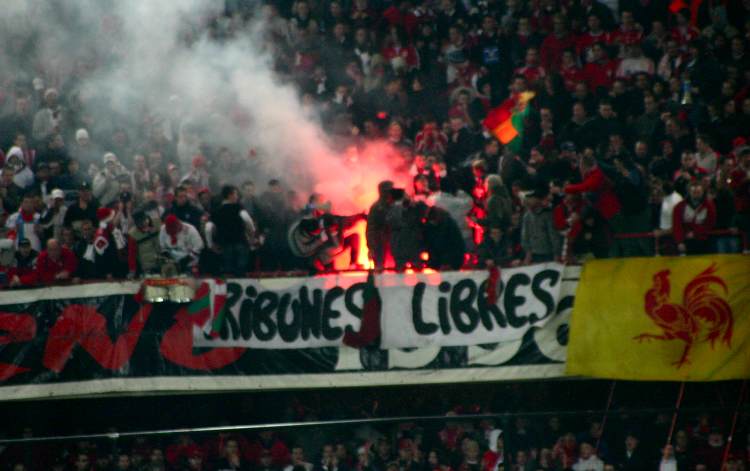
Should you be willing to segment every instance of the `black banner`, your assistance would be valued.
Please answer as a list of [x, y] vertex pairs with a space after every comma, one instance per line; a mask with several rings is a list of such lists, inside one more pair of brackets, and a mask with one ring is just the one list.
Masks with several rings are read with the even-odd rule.
[[4, 293], [1, 301], [20, 299], [16, 304], [0, 303], [0, 397], [4, 400], [37, 397], [58, 397], [105, 393], [271, 389], [492, 380], [559, 376], [563, 374], [568, 319], [573, 298], [571, 293], [561, 299], [554, 319], [541, 329], [531, 329], [520, 341], [494, 345], [383, 350], [375, 347], [357, 350], [346, 347], [332, 347], [276, 350], [239, 347], [197, 348], [193, 343], [194, 318], [184, 304], [164, 303], [156, 304], [140, 303], [134, 294], [89, 295], [103, 291], [91, 285], [67, 288], [58, 292], [80, 296], [59, 298], [47, 292], [47, 299], [25, 301], [37, 297], [31, 293], [9, 297], [13, 293]]

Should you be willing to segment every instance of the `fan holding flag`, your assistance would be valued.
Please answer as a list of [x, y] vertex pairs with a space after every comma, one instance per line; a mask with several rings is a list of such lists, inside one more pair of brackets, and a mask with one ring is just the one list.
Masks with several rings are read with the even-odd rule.
[[529, 103], [535, 96], [534, 92], [526, 90], [512, 93], [510, 97], [505, 100], [497, 107], [491, 110], [483, 121], [483, 125], [504, 145], [508, 146], [514, 152], [518, 152], [522, 146], [525, 121], [529, 112]]

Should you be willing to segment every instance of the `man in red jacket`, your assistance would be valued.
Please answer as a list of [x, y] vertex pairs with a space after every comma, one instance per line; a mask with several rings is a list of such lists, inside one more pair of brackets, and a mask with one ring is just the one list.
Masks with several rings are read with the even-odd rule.
[[709, 236], [709, 232], [714, 229], [716, 222], [716, 209], [712, 200], [705, 195], [705, 190], [702, 183], [697, 180], [690, 183], [688, 197], [676, 205], [673, 212], [673, 236], [681, 254], [702, 254], [714, 252]]
[[48, 240], [46, 249], [41, 252], [37, 260], [35, 271], [28, 275], [21, 277], [15, 276], [12, 281], [11, 285], [31, 285], [35, 284], [46, 285], [71, 279], [77, 267], [77, 260], [72, 251], [67, 248], [62, 246], [55, 238]]
[[604, 44], [600, 43], [595, 43], [592, 47], [593, 60], [585, 65], [582, 72], [583, 77], [590, 89], [598, 93], [602, 90], [608, 90], [612, 85], [614, 81], [619, 63], [615, 60], [610, 60]]
[[[582, 183], [574, 184], [569, 184], [564, 187], [564, 192], [568, 194], [586, 193], [594, 208], [606, 222], [608, 227], [600, 227], [594, 231], [599, 237], [606, 238], [608, 230], [615, 234], [630, 232], [627, 221], [622, 213], [622, 205], [615, 191], [615, 186], [612, 180], [608, 178], [598, 165], [594, 156], [590, 154], [586, 154], [581, 157], [580, 167], [583, 178]], [[621, 256], [632, 253], [626, 247], [630, 245], [626, 241], [615, 239], [610, 245], [609, 256]]]
[[575, 38], [568, 32], [565, 16], [561, 14], [556, 14], [553, 18], [553, 32], [546, 37], [541, 46], [541, 60], [542, 66], [547, 70], [552, 71], [560, 69], [563, 52], [567, 49], [571, 49], [575, 48], [576, 44]]
[[614, 187], [612, 183], [598, 166], [595, 159], [592, 155], [583, 155], [581, 158], [580, 166], [583, 179], [581, 183], [575, 184], [569, 184], [564, 187], [564, 192], [569, 194], [590, 193], [592, 197], [591, 200], [595, 208], [606, 221], [610, 221], [613, 217], [619, 213], [621, 208], [620, 202], [614, 191]]

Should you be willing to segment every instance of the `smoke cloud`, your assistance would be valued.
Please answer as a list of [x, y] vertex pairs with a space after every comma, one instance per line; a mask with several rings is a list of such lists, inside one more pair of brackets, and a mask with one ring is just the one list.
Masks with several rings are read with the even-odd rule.
[[220, 15], [224, 2], [208, 0], [171, 0], [164, 2], [149, 0], [88, 0], [72, 2], [40, 2], [32, 0], [4, 0], [0, 16], [3, 39], [11, 50], [24, 50], [32, 63], [19, 64], [7, 57], [0, 58], [0, 67], [17, 75], [10, 79], [32, 81], [35, 71], [45, 70], [49, 86], [60, 87], [72, 101], [81, 125], [88, 128], [94, 139], [110, 134], [116, 125], [124, 126], [131, 136], [143, 134], [145, 129], [156, 129], [174, 143], [184, 171], [201, 145], [226, 146], [244, 158], [253, 158], [253, 171], [247, 176], [233, 168], [218, 169], [228, 182], [239, 183], [248, 179], [260, 182], [277, 177], [297, 193], [320, 192], [332, 199], [335, 211], [363, 211], [376, 197], [376, 184], [382, 179], [395, 179], [400, 186], [407, 182], [400, 156], [382, 142], [344, 151], [323, 131], [315, 111], [303, 105], [295, 85], [274, 72], [273, 45], [269, 41], [261, 18], [231, 35], [239, 24]]

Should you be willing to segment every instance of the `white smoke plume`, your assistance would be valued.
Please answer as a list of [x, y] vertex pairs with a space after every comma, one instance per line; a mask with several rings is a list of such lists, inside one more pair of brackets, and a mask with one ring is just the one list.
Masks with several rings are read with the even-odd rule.
[[[290, 188], [302, 193], [318, 190], [332, 198], [336, 210], [351, 211], [364, 209], [375, 198], [375, 186], [380, 179], [397, 177], [388, 148], [375, 146], [356, 156], [339, 154], [323, 131], [314, 113], [302, 104], [297, 90], [272, 70], [273, 58], [261, 18], [236, 34], [220, 39], [207, 35], [207, 21], [220, 21], [213, 31], [231, 30], [237, 26], [231, 19], [221, 18], [223, 2], [215, 0], [85, 0], [69, 1], [5, 0], [0, 11], [3, 31], [23, 35], [25, 29], [33, 36], [26, 46], [34, 51], [39, 63], [26, 68], [52, 70], [50, 84], [67, 90], [68, 94], [79, 97], [80, 114], [94, 137], [111, 131], [112, 122], [120, 123], [133, 134], [157, 123], [163, 134], [176, 141], [179, 158], [184, 168], [198, 149], [199, 144], [226, 145], [245, 158], [253, 157], [257, 165], [253, 175], [238, 175], [235, 168], [218, 169], [231, 183], [280, 177]], [[73, 72], [73, 81], [55, 83], [54, 77], [66, 77]], [[16, 65], [4, 60], [0, 64], [6, 70]]]

